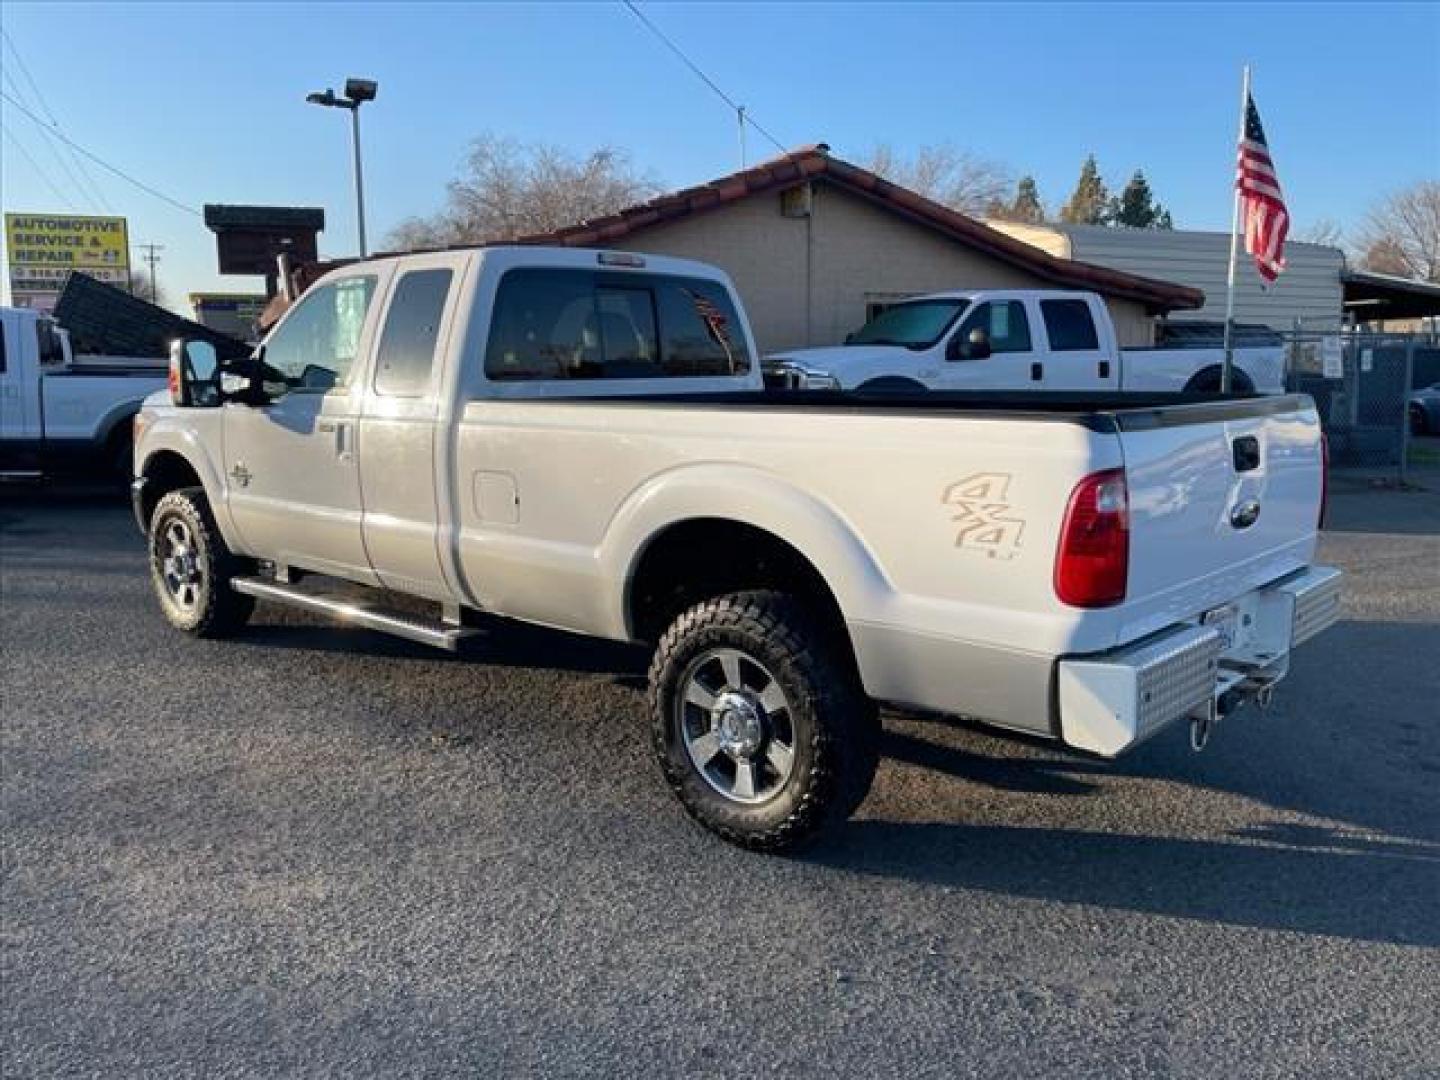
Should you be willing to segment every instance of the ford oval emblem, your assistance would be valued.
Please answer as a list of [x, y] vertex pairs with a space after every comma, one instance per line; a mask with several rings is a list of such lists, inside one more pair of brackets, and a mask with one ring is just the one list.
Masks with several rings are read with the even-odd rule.
[[1260, 502], [1253, 500], [1249, 500], [1234, 507], [1230, 515], [1230, 524], [1237, 529], [1244, 529], [1253, 525], [1260, 515]]

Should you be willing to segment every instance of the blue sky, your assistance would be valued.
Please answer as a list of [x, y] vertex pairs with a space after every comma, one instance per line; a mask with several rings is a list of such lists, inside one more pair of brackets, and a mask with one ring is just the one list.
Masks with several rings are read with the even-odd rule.
[[[1440, 174], [1440, 6], [1369, 4], [1186, 5], [644, 4], [644, 10], [721, 86], [787, 146], [825, 140], [839, 156], [857, 158], [881, 140], [903, 151], [944, 141], [1035, 175], [1048, 204], [1064, 200], [1085, 154], [1093, 152], [1115, 186], [1139, 166], [1182, 228], [1228, 229], [1239, 72], [1245, 61], [1255, 66], [1255, 92], [1297, 225], [1326, 218], [1350, 227], [1385, 191]], [[66, 134], [92, 152], [188, 205], [216, 202], [318, 205], [328, 212], [321, 252], [347, 254], [356, 246], [345, 114], [304, 105], [304, 94], [359, 74], [379, 80], [379, 99], [362, 113], [371, 246], [398, 220], [437, 208], [471, 138], [484, 131], [586, 151], [602, 143], [620, 147], [665, 186], [682, 186], [731, 172], [738, 165], [734, 119], [726, 107], [619, 4], [29, 4], [6, 0], [0, 19]], [[175, 302], [194, 289], [252, 290], [259, 280], [218, 276], [212, 236], [199, 221], [91, 165], [105, 201], [129, 218], [131, 239], [165, 244], [160, 281]], [[18, 211], [68, 210], [15, 147], [16, 139], [80, 211], [96, 209], [78, 194], [30, 121], [4, 104], [3, 206]], [[3, 57], [6, 93], [34, 98], [7, 50]], [[768, 147], [752, 133], [751, 159]]]

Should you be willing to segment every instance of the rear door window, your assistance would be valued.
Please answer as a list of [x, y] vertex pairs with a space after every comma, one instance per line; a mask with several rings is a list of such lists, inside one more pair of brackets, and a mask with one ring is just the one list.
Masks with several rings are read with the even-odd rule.
[[579, 269], [526, 268], [508, 271], [498, 287], [486, 356], [486, 374], [494, 380], [614, 379], [727, 375], [749, 370], [749, 360], [737, 314], [725, 289], [714, 282], [660, 275], [618, 275]]
[[1088, 303], [1080, 299], [1051, 299], [1041, 301], [1041, 308], [1051, 351], [1056, 352], [1097, 350], [1099, 346], [1095, 324]]
[[429, 386], [441, 322], [453, 275], [450, 268], [432, 268], [403, 273], [396, 286], [394, 296], [390, 304], [377, 355], [374, 388], [377, 393], [387, 396], [411, 397], [424, 395]]

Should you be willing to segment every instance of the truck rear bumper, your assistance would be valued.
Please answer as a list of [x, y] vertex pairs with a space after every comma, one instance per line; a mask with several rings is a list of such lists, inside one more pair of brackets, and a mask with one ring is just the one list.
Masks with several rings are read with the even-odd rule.
[[1063, 658], [1057, 664], [1057, 703], [1062, 740], [1072, 747], [1110, 758], [1122, 753], [1177, 720], [1212, 716], [1217, 704], [1267, 692], [1288, 673], [1290, 651], [1336, 622], [1340, 613], [1341, 571], [1326, 567], [1311, 567], [1240, 597], [1191, 624], [1174, 627], [1122, 648], [1097, 655]]

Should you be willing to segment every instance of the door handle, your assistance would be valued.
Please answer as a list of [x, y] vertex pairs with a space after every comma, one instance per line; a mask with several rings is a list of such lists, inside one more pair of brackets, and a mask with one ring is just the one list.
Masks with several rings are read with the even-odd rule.
[[322, 420], [317, 422], [317, 432], [321, 434], [329, 434], [334, 436], [334, 450], [338, 458], [342, 460], [348, 460], [353, 457], [352, 434], [352, 425], [348, 422], [342, 421]]
[[1256, 436], [1241, 436], [1232, 442], [1232, 458], [1235, 472], [1242, 473], [1255, 470], [1259, 467], [1261, 459], [1260, 445]]
[[1098, 374], [1100, 378], [1108, 378], [1110, 373], [1110, 362], [1107, 360], [1102, 360], [1098, 362]]
[[1030, 366], [1030, 377], [1031, 381], [1040, 381], [1043, 377], [1043, 364], [1039, 362], [1032, 362]]

